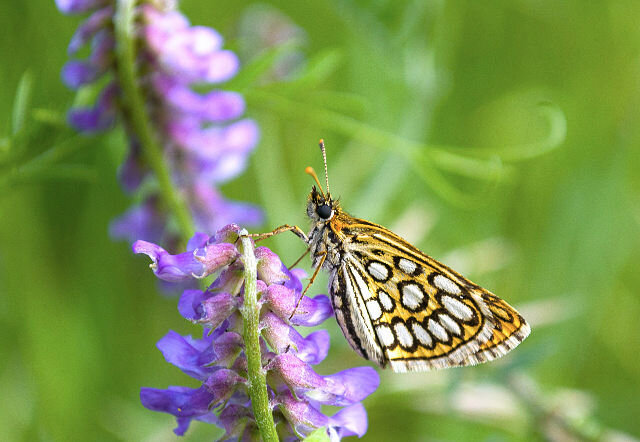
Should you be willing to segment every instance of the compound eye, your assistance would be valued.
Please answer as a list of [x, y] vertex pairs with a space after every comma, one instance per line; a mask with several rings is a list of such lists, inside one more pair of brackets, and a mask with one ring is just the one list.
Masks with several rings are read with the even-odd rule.
[[327, 219], [330, 218], [331, 214], [332, 211], [330, 206], [326, 204], [317, 207], [316, 211], [319, 216], [323, 219]]

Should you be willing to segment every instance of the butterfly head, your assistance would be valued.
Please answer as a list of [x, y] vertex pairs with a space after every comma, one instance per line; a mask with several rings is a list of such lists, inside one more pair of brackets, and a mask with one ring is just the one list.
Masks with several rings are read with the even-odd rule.
[[319, 145], [323, 155], [326, 183], [326, 193], [325, 193], [313, 168], [308, 166], [304, 171], [313, 177], [318, 187], [314, 186], [309, 195], [307, 209], [307, 214], [312, 221], [322, 223], [330, 221], [339, 210], [339, 204], [337, 200], [333, 200], [329, 191], [329, 186], [326, 161], [326, 155], [324, 142], [321, 138]]
[[329, 194], [323, 194], [321, 187], [319, 191], [314, 185], [308, 197], [307, 214], [312, 221], [321, 223], [330, 221], [338, 211], [338, 201], [334, 201]]

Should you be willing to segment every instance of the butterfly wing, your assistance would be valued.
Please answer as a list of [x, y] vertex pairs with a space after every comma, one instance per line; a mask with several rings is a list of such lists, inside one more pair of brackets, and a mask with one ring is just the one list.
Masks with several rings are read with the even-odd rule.
[[456, 366], [474, 365], [500, 357], [515, 347], [529, 335], [531, 329], [522, 316], [506, 302], [420, 251], [387, 229], [372, 223], [351, 218], [349, 225], [342, 229], [345, 256], [341, 265], [332, 276], [333, 293], [340, 293], [341, 308], [337, 308], [338, 321], [351, 345], [365, 357], [378, 362], [382, 366], [389, 364], [394, 371], [419, 371]]

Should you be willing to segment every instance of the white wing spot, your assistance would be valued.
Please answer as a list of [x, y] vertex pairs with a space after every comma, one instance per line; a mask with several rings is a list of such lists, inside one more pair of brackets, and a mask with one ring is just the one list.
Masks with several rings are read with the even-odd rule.
[[424, 294], [421, 288], [417, 284], [413, 283], [410, 283], [403, 286], [401, 290], [402, 294], [401, 301], [403, 306], [411, 310], [415, 309], [423, 302], [424, 298]]
[[469, 321], [474, 317], [474, 313], [471, 308], [461, 301], [449, 296], [442, 296], [441, 301], [445, 308], [455, 317], [461, 320], [465, 321]]
[[340, 296], [335, 296], [333, 297], [334, 307], [339, 308], [341, 308], [343, 304], [342, 301], [342, 297]]
[[447, 292], [451, 294], [460, 294], [461, 290], [458, 285], [448, 278], [440, 274], [439, 274], [434, 277], [433, 281], [436, 287]]
[[409, 330], [404, 322], [396, 322], [394, 325], [394, 329], [400, 345], [405, 348], [410, 348], [413, 344], [413, 337]]
[[430, 347], [433, 345], [433, 341], [429, 333], [419, 323], [415, 322], [412, 325], [412, 329], [415, 336], [420, 343], [421, 344], [426, 347]]
[[382, 312], [381, 307], [379, 303], [376, 299], [372, 299], [368, 301], [365, 303], [370, 317], [372, 321], [374, 321], [378, 320], [382, 316]]
[[404, 258], [401, 258], [398, 262], [398, 267], [405, 273], [411, 275], [416, 270], [417, 266], [414, 262]]
[[443, 326], [439, 323], [433, 319], [429, 319], [427, 327], [428, 329], [433, 335], [436, 339], [442, 342], [449, 342], [449, 336], [447, 332]]
[[462, 336], [462, 330], [458, 323], [452, 318], [446, 314], [439, 314], [439, 319], [442, 324], [448, 331], [457, 336]]
[[373, 261], [368, 264], [367, 269], [370, 275], [375, 279], [379, 281], [386, 281], [389, 277], [389, 271], [385, 265], [377, 261]]
[[383, 291], [379, 291], [378, 294], [378, 300], [382, 303], [382, 307], [385, 311], [389, 312], [393, 311], [394, 307], [394, 303], [390, 296], [385, 292]]
[[376, 327], [376, 331], [382, 345], [386, 347], [392, 347], [395, 342], [395, 337], [390, 327], [386, 324], [383, 324]]

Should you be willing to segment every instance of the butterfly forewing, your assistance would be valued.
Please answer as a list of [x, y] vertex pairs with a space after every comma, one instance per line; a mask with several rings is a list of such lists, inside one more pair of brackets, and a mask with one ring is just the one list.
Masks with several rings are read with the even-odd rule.
[[507, 303], [417, 249], [384, 227], [343, 214], [330, 224], [344, 252], [339, 266], [331, 275], [331, 288], [337, 319], [351, 346], [363, 356], [384, 366], [390, 364], [394, 371], [415, 371], [475, 364], [500, 357], [519, 344], [529, 333], [529, 327], [525, 320]]

